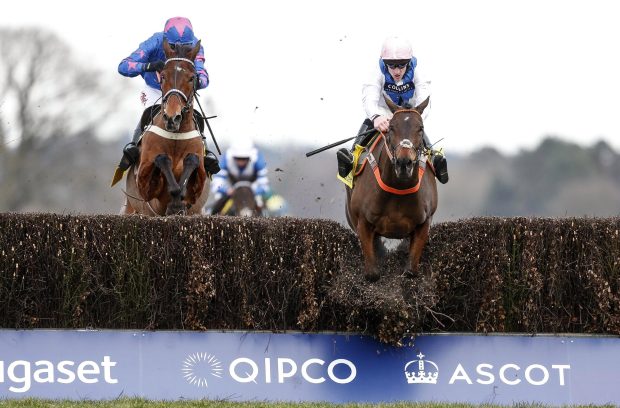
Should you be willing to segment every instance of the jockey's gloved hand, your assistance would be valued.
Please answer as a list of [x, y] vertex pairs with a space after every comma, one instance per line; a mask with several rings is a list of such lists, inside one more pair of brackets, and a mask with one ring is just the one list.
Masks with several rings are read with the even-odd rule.
[[165, 63], [164, 61], [160, 60], [158, 61], [150, 62], [145, 65], [144, 70], [146, 72], [162, 71], [164, 67]]

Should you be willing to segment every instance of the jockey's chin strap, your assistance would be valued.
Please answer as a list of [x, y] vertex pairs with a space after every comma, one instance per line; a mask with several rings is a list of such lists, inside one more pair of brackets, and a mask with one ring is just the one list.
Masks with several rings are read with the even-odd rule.
[[[186, 113], [190, 110], [192, 102], [192, 98], [196, 91], [194, 83], [192, 86], [192, 91], [189, 96], [179, 89], [175, 88], [170, 89], [163, 95], [162, 100], [162, 105], [165, 106], [169, 97], [174, 94], [178, 95], [185, 102], [185, 106], [182, 109], [182, 114]], [[174, 57], [166, 60], [165, 64], [176, 61], [183, 61], [191, 64], [195, 72], [195, 66], [194, 62], [190, 60], [185, 58]], [[175, 80], [175, 86], [176, 84], [176, 78]]]

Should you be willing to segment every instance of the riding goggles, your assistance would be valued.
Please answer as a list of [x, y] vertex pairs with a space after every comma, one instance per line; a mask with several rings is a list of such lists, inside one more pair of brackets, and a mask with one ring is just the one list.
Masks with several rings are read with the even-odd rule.
[[397, 64], [387, 64], [386, 62], [387, 67], [391, 69], [399, 69], [406, 68], [408, 64], [408, 61], [407, 63]]

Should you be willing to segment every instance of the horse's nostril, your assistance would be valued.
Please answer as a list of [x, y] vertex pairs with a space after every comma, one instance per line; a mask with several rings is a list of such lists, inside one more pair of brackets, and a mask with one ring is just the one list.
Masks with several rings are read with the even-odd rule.
[[182, 119], [182, 115], [178, 114], [176, 116], [175, 114], [174, 121], [176, 123], [180, 123]]

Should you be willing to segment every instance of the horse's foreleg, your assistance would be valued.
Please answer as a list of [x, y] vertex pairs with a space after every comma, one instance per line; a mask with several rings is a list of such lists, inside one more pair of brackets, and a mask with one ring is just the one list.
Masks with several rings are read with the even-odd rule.
[[179, 196], [181, 191], [181, 188], [176, 180], [172, 171], [172, 162], [169, 156], [164, 154], [160, 154], [155, 158], [154, 163], [157, 168], [161, 171], [165, 178], [167, 183], [167, 189], [172, 197]]
[[196, 154], [191, 153], [187, 155], [184, 159], [183, 164], [183, 171], [180, 178], [179, 183], [181, 189], [180, 194], [180, 198], [185, 198], [187, 191], [187, 185], [190, 178], [194, 173], [200, 164], [200, 160]]
[[166, 210], [166, 215], [185, 214], [186, 212], [186, 208], [182, 201], [182, 197], [181, 193], [182, 189], [179, 185], [172, 171], [172, 162], [169, 156], [164, 154], [160, 154], [155, 158], [154, 163], [157, 168], [161, 171], [165, 178], [167, 183], [167, 190], [171, 197], [170, 203], [168, 202]]
[[428, 240], [431, 221], [430, 216], [424, 223], [416, 227], [414, 231], [410, 236], [410, 246], [409, 250], [410, 264], [410, 268], [405, 271], [415, 276], [418, 272], [420, 259], [424, 248]]
[[364, 275], [366, 280], [373, 282], [379, 279], [379, 275], [377, 267], [375, 248], [375, 244], [376, 234], [373, 227], [364, 219], [361, 216], [358, 220], [357, 231], [359, 237], [364, 258]]

